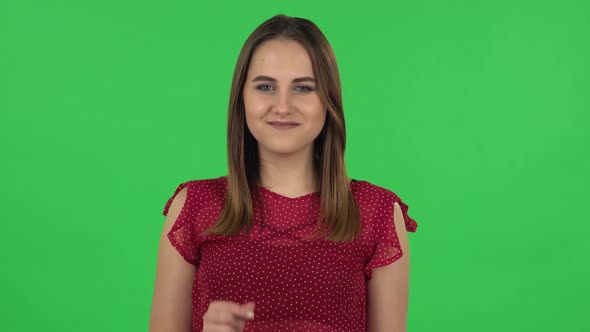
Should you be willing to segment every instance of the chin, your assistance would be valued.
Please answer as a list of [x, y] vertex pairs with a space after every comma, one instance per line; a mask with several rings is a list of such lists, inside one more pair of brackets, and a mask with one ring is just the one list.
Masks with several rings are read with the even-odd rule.
[[277, 144], [269, 144], [271, 145], [266, 145], [264, 148], [268, 153], [273, 154], [289, 155], [295, 153], [301, 149], [301, 147], [293, 146], [290, 144], [281, 144], [280, 146]]

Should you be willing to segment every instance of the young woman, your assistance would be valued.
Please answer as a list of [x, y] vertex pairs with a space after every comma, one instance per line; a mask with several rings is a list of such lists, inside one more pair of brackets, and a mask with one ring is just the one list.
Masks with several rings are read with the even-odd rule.
[[165, 205], [163, 214], [167, 216], [160, 240], [155, 286], [150, 321], [150, 331], [405, 331], [408, 301], [409, 273], [409, 256], [407, 231], [416, 231], [417, 223], [407, 214], [408, 208], [394, 192], [366, 181], [349, 179], [344, 162], [345, 126], [339, 74], [332, 48], [318, 27], [307, 19], [277, 15], [264, 22], [249, 36], [239, 55], [232, 82], [227, 130], [228, 174], [217, 178], [192, 180], [180, 184]]

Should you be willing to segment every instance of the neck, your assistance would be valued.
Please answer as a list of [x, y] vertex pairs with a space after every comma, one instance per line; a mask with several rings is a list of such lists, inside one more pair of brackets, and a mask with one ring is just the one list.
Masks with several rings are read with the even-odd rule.
[[260, 151], [260, 177], [261, 185], [266, 188], [273, 189], [274, 191], [295, 194], [316, 192], [320, 188], [316, 182], [315, 173], [313, 163], [313, 150], [308, 148], [292, 154], [284, 155]]

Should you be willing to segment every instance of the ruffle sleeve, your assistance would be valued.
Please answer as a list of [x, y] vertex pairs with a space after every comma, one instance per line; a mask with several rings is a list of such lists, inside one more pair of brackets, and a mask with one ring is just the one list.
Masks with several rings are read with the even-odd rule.
[[407, 231], [411, 232], [415, 232], [417, 228], [417, 222], [409, 216], [408, 211], [409, 207], [393, 192], [389, 194], [381, 207], [381, 213], [376, 214], [374, 223], [373, 244], [373, 251], [364, 269], [365, 275], [369, 281], [372, 277], [372, 269], [390, 264], [396, 261], [403, 256], [395, 226], [394, 219], [394, 203], [397, 202], [401, 208], [405, 226]]
[[198, 265], [199, 256], [198, 249], [198, 238], [195, 226], [195, 214], [198, 210], [197, 202], [195, 199], [194, 189], [190, 181], [179, 184], [173, 194], [166, 203], [162, 214], [166, 217], [173, 200], [182, 189], [187, 188], [187, 196], [183, 206], [170, 231], [168, 232], [167, 237], [172, 245], [187, 262], [196, 266]]

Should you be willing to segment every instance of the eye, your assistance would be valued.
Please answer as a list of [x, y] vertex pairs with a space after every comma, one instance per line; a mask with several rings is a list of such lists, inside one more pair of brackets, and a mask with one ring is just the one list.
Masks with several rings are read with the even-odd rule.
[[268, 91], [270, 90], [263, 87], [271, 87], [271, 85], [267, 84], [262, 84], [257, 86], [256, 85], [256, 89], [263, 91]]
[[307, 86], [299, 86], [296, 88], [304, 88], [301, 90], [297, 90], [300, 92], [309, 92], [315, 90], [311, 87]]

